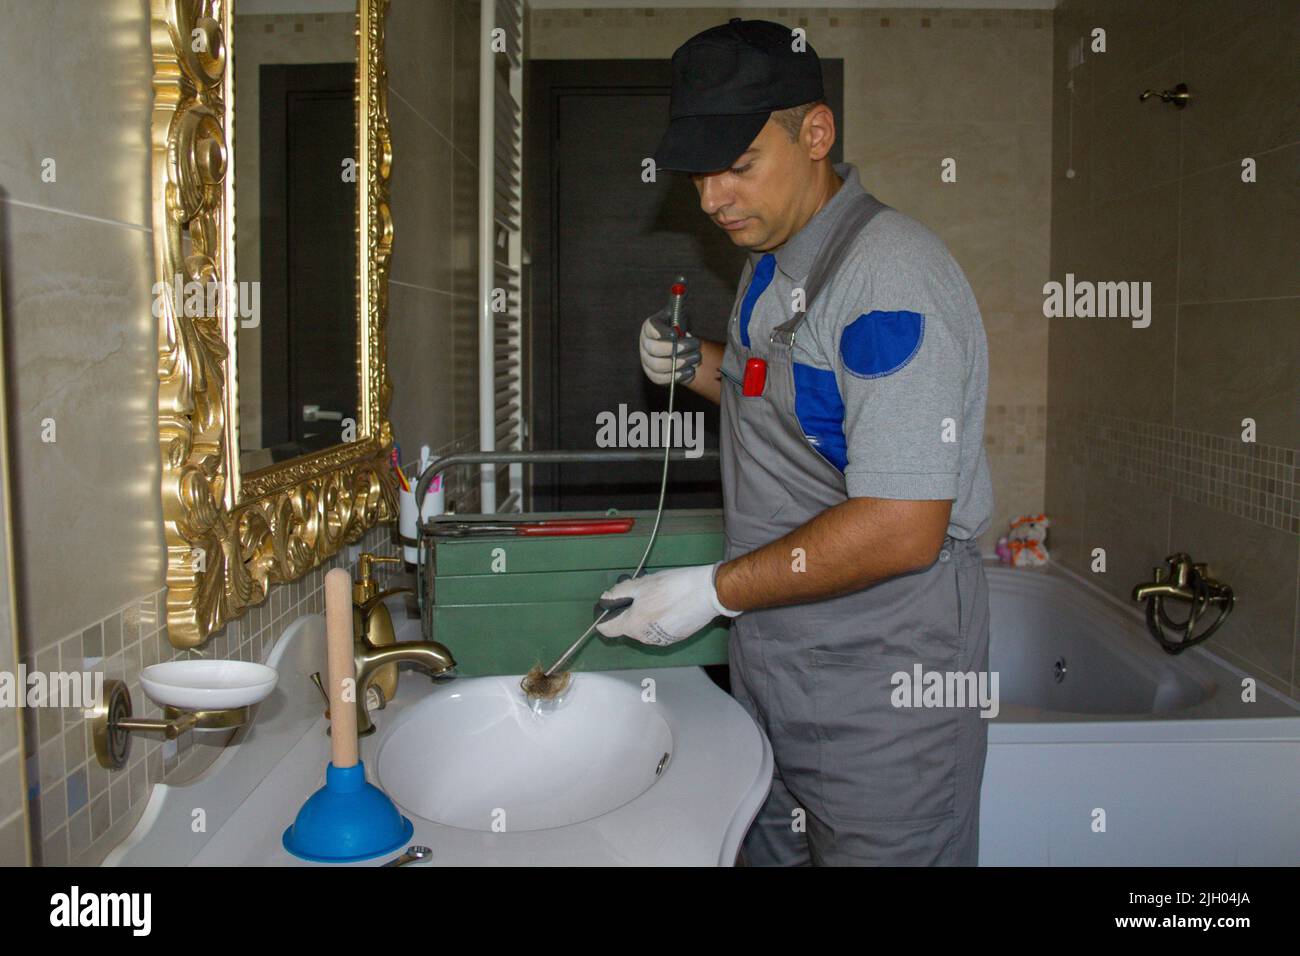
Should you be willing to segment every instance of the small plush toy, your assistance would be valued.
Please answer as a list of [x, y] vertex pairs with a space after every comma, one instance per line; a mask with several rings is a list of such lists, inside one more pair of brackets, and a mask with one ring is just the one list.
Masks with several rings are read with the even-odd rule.
[[1045, 545], [1045, 540], [1050, 521], [1045, 514], [1019, 516], [1012, 524], [1008, 536], [1008, 544], [1011, 554], [1010, 564], [1017, 567], [1045, 565], [1050, 558]]
[[995, 553], [1000, 563], [1005, 564], [1010, 564], [1012, 559], [1012, 554], [1008, 542], [1008, 537], [1004, 535], [997, 540], [995, 549]]

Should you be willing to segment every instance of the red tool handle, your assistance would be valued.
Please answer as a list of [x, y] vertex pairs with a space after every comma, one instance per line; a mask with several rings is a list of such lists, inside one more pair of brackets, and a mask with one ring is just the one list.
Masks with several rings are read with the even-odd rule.
[[672, 313], [673, 317], [672, 327], [675, 335], [679, 339], [685, 336], [685, 331], [680, 322], [680, 316], [686, 288], [684, 284], [680, 281], [673, 284], [671, 288]]
[[635, 518], [610, 518], [605, 519], [571, 520], [554, 520], [516, 526], [517, 534], [524, 535], [544, 536], [549, 535], [581, 535], [625, 533], [633, 527]]

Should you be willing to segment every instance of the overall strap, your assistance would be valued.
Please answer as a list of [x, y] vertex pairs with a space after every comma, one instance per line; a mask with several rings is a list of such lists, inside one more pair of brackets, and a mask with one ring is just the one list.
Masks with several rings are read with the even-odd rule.
[[804, 320], [822, 290], [842, 264], [854, 240], [872, 219], [882, 210], [890, 208], [868, 193], [864, 193], [850, 202], [828, 233], [804, 284], [805, 308], [789, 320], [775, 327], [771, 334], [771, 342], [792, 346], [795, 333]]

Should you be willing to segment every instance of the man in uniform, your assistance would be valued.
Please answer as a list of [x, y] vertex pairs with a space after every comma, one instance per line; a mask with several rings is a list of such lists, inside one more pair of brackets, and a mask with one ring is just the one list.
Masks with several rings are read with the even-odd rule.
[[674, 53], [670, 125], [655, 157], [658, 168], [690, 173], [704, 213], [749, 253], [724, 343], [677, 337], [658, 316], [643, 323], [640, 346], [644, 371], [662, 385], [676, 367], [679, 382], [720, 404], [726, 559], [716, 564], [666, 571], [619, 583], [602, 597], [634, 601], [598, 630], [660, 645], [687, 638], [721, 614], [732, 618], [729, 657], [732, 691], [773, 744], [773, 787], [742, 845], [750, 865], [973, 865], [977, 862], [979, 797], [988, 740], [975, 700], [916, 707], [912, 694], [894, 691], [917, 671], [974, 678], [988, 668], [988, 596], [976, 538], [988, 527], [993, 498], [982, 438], [987, 388], [987, 349], [981, 318], [969, 284], [943, 243], [924, 225], [876, 201], [861, 185], [855, 166], [829, 161], [836, 133], [816, 53], [783, 25], [739, 18], [695, 36]]

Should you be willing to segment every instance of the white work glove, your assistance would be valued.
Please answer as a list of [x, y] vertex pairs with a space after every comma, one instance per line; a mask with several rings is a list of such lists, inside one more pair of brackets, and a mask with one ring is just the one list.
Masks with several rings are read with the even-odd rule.
[[646, 644], [664, 646], [686, 639], [720, 615], [735, 617], [742, 613], [724, 607], [718, 599], [713, 579], [718, 563], [667, 570], [620, 582], [601, 595], [602, 601], [632, 597], [634, 602], [615, 617], [606, 619], [597, 625], [597, 630], [606, 637], [626, 636]]
[[[644, 320], [640, 334], [640, 354], [642, 367], [647, 377], [657, 385], [667, 385], [672, 375], [674, 336], [671, 319], [671, 308], [666, 308]], [[677, 384], [685, 385], [693, 379], [696, 367], [702, 359], [699, 339], [688, 333], [677, 341]]]

